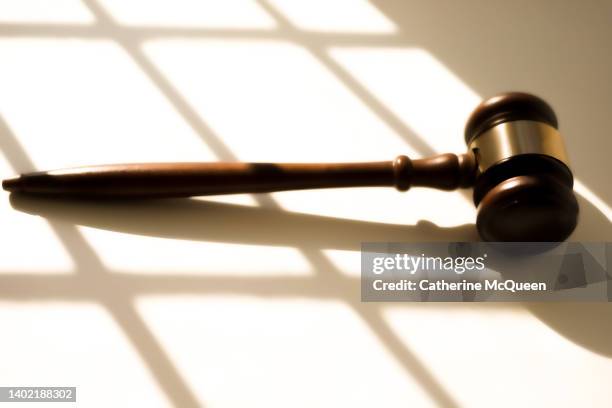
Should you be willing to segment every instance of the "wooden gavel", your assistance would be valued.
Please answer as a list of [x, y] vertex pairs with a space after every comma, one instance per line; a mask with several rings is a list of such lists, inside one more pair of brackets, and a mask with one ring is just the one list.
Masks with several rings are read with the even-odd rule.
[[577, 223], [578, 205], [572, 190], [573, 180], [563, 142], [558, 130], [557, 118], [551, 107], [540, 98], [524, 93], [506, 93], [484, 101], [471, 114], [465, 127], [465, 136], [468, 152], [460, 155], [450, 154], [415, 160], [400, 156], [389, 162], [351, 163], [159, 163], [100, 165], [23, 174], [1, 182], [5, 190], [18, 193], [89, 198], [160, 198], [243, 193], [257, 193], [305, 189], [374, 186], [393, 186], [402, 191], [415, 187], [428, 187], [446, 190], [474, 187], [474, 203], [478, 208], [477, 227], [482, 239], [489, 241], [563, 241], [570, 235]]

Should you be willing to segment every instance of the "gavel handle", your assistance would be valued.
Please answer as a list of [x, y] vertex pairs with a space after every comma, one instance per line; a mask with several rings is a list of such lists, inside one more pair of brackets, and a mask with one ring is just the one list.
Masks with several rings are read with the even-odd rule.
[[430, 187], [446, 190], [472, 186], [476, 169], [473, 155], [444, 154], [427, 159], [411, 160], [405, 156], [399, 156], [391, 162], [343, 163], [316, 164], [312, 163], [166, 163], [99, 165], [25, 174], [3, 181], [2, 186], [6, 191], [53, 196], [127, 198], [162, 198], [245, 193], [258, 193], [291, 190], [366, 186], [393, 186], [402, 191], [414, 186]]

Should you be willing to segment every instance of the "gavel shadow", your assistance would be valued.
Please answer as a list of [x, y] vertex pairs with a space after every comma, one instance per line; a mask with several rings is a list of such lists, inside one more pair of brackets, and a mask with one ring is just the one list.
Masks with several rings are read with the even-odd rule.
[[[97, 201], [44, 199], [12, 194], [10, 198], [13, 209], [45, 217], [49, 220], [125, 233], [166, 238], [255, 245], [295, 247], [308, 250], [319, 249], [360, 250], [361, 242], [375, 241], [392, 242], [475, 241], [479, 238], [473, 224], [444, 228], [427, 221], [421, 221], [414, 225], [396, 225], [289, 212], [279, 209], [246, 206], [191, 199], [133, 201]], [[480, 308], [496, 307], [513, 308], [526, 308], [547, 325], [573, 342], [599, 354], [612, 357], [612, 303], [589, 303], [567, 302], [563, 303], [489, 303], [454, 306]], [[608, 240], [612, 233], [612, 227], [607, 217], [589, 202], [578, 196], [581, 211], [579, 226], [571, 239], [575, 241]], [[419, 307], [441, 307], [434, 304], [426, 304]], [[351, 290], [357, 290], [358, 284], [351, 284]]]
[[290, 212], [279, 209], [272, 209], [191, 199], [116, 201], [60, 200], [33, 198], [23, 195], [11, 194], [11, 205], [17, 210], [79, 225], [126, 233], [176, 239], [194, 240], [272, 246], [305, 246], [309, 248], [359, 250], [362, 241], [472, 241], [478, 239], [474, 224], [450, 228], [442, 228], [424, 220], [413, 226], [378, 223]]

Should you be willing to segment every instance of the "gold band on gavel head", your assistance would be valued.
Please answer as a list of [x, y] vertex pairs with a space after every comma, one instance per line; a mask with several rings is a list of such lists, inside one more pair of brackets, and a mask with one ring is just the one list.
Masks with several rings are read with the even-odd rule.
[[482, 173], [495, 164], [514, 156], [526, 154], [540, 154], [550, 156], [562, 162], [569, 168], [569, 162], [562, 138], [557, 129], [545, 123], [527, 120], [517, 120], [519, 121], [504, 122], [489, 129], [473, 139], [469, 145], [469, 150], [475, 154], [479, 169]]

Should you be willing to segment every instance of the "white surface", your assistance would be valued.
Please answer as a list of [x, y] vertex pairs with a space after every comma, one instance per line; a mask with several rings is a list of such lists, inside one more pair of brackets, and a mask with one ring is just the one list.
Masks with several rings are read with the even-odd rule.
[[[3, 191], [0, 200], [0, 346], [3, 351], [0, 386], [77, 385], [79, 406], [331, 406], [583, 406], [608, 407], [612, 394], [605, 381], [612, 375], [612, 307], [608, 304], [376, 304], [359, 302], [359, 246], [361, 241], [476, 240], [469, 194], [417, 190], [402, 194], [389, 189], [355, 189], [174, 201], [141, 205], [55, 203], [21, 200], [11, 204]], [[120, 161], [242, 160], [323, 161], [389, 160], [400, 153], [417, 157], [445, 151], [461, 152], [464, 118], [481, 98], [506, 90], [525, 90], [544, 96], [556, 109], [578, 181], [582, 218], [572, 240], [611, 240], [610, 140], [608, 118], [612, 104], [609, 74], [612, 70], [610, 3], [539, 2], [361, 1], [294, 2], [285, 0], [220, 2], [166, 1], [61, 1], [61, 7], [4, 0], [0, 6], [0, 177], [27, 170]]]

